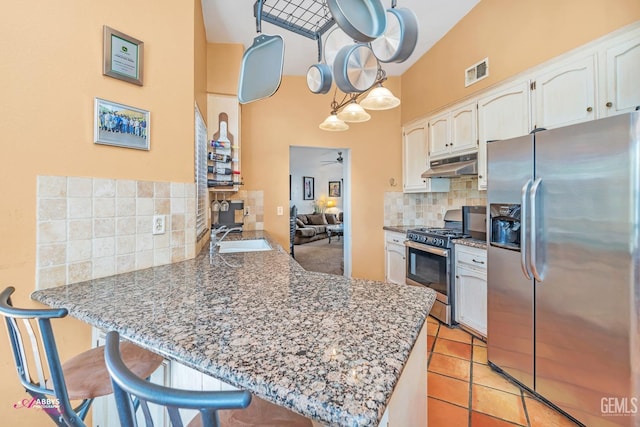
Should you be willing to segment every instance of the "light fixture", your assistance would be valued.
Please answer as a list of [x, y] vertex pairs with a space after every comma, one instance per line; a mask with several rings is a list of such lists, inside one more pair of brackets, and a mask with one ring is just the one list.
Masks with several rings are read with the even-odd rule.
[[343, 120], [339, 119], [335, 111], [332, 111], [331, 113], [319, 126], [320, 129], [330, 131], [344, 131], [350, 128]]
[[[372, 117], [363, 109], [376, 110], [385, 110], [394, 108], [400, 105], [400, 99], [393, 95], [390, 90], [383, 87], [382, 83], [387, 79], [385, 71], [379, 66], [375, 84], [370, 89], [364, 92], [358, 93], [345, 94], [341, 102], [336, 101], [337, 88], [334, 92], [334, 95], [331, 104], [331, 115], [324, 120], [320, 125], [320, 129], [332, 131], [344, 131], [350, 127], [344, 122], [362, 122], [367, 121]], [[358, 103], [358, 99], [366, 94], [367, 96]]]
[[364, 122], [370, 120], [371, 115], [365, 111], [363, 107], [357, 103], [355, 99], [352, 99], [352, 101], [346, 105], [346, 107], [340, 111], [337, 115], [338, 118], [346, 122]]
[[392, 94], [390, 90], [382, 86], [380, 82], [360, 103], [361, 106], [367, 109], [374, 110], [385, 110], [394, 108], [400, 105], [400, 100]]

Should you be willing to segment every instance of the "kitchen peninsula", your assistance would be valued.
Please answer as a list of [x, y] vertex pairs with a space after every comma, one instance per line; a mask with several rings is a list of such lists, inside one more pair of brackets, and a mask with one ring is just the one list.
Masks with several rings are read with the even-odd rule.
[[427, 288], [377, 282], [304, 271], [266, 232], [245, 232], [240, 235], [228, 235], [234, 239], [266, 238], [274, 250], [231, 254], [209, 253], [207, 247], [194, 259], [46, 290], [33, 292], [32, 298], [50, 306], [67, 308], [70, 315], [103, 330], [116, 330], [124, 337], [164, 356], [306, 416], [315, 421], [316, 425], [357, 426], [400, 425], [426, 426], [426, 320], [436, 294]]

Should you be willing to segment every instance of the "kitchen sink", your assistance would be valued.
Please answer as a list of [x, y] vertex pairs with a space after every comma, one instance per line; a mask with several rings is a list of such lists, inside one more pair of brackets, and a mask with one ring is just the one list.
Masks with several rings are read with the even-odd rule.
[[246, 252], [267, 251], [272, 250], [271, 245], [264, 239], [253, 239], [249, 240], [237, 240], [223, 241], [218, 243], [219, 249], [219, 253], [231, 253]]

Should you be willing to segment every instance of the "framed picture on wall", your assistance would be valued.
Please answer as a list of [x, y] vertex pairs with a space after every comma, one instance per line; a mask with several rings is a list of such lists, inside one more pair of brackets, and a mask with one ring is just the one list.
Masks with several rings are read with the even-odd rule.
[[143, 85], [143, 59], [144, 43], [141, 41], [105, 25], [103, 29], [103, 74], [141, 86]]
[[341, 197], [341, 182], [339, 181], [329, 181], [328, 186], [329, 186], [328, 195], [330, 197]]
[[150, 112], [145, 110], [113, 102], [98, 98], [95, 98], [94, 113], [94, 143], [144, 150], [149, 150], [150, 122]]
[[313, 200], [314, 198], [314, 178], [312, 177], [303, 177], [303, 200]]

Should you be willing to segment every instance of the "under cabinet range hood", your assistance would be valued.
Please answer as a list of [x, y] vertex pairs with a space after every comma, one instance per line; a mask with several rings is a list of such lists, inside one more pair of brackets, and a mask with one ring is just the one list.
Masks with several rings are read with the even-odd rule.
[[421, 175], [422, 178], [449, 178], [467, 175], [477, 175], [478, 171], [477, 152], [465, 155], [430, 161], [430, 168]]

